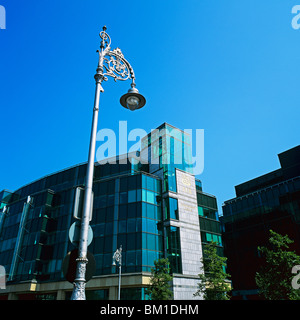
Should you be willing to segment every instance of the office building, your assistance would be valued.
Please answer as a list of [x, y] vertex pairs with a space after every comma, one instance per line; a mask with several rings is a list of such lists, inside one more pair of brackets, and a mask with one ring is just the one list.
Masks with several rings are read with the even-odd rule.
[[[201, 182], [193, 177], [193, 169], [189, 161], [184, 161], [191, 158], [191, 148], [188, 134], [165, 123], [142, 140], [141, 152], [117, 157], [116, 163], [95, 164], [93, 191], [93, 209], [90, 224], [92, 231], [92, 237], [88, 250], [95, 260], [95, 272], [86, 285], [86, 299], [113, 300], [117, 298], [118, 288], [118, 266], [112, 266], [114, 252], [122, 245], [122, 258], [121, 299], [146, 300], [145, 292], [155, 260], [164, 257], [168, 258], [173, 276], [172, 287], [174, 299], [195, 299], [192, 294], [196, 292], [203, 246], [211, 240], [217, 240], [220, 250], [222, 250], [222, 243], [216, 203], [216, 198], [203, 192]], [[73, 287], [72, 283], [67, 281], [62, 271], [67, 254], [76, 248], [76, 244], [69, 239], [70, 228], [76, 220], [74, 210], [79, 188], [84, 188], [86, 168], [86, 164], [81, 164], [39, 179], [13, 192], [2, 191], [0, 195], [0, 263], [5, 269], [8, 277], [5, 290], [0, 290], [0, 299], [56, 299], [61, 300], [70, 299]], [[184, 154], [183, 161], [178, 161], [177, 156]]]
[[300, 145], [278, 155], [281, 168], [239, 185], [235, 187], [236, 194], [236, 198], [226, 201], [223, 206], [223, 212], [222, 223], [224, 227], [224, 254], [228, 259], [227, 263], [228, 273], [232, 275], [233, 299], [260, 299], [255, 281], [255, 274], [260, 268], [262, 264], [262, 258], [258, 250], [258, 246], [265, 246], [268, 242], [270, 229], [283, 235], [287, 234], [295, 242], [290, 248], [300, 255]]

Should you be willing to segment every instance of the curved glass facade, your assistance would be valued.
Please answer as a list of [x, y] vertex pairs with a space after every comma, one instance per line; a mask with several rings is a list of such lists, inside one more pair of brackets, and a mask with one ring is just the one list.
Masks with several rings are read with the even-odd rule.
[[[11, 281], [20, 281], [38, 278], [45, 280], [62, 280], [62, 262], [67, 252], [75, 248], [70, 242], [68, 234], [70, 226], [75, 220], [73, 216], [73, 210], [76, 182], [81, 182], [81, 177], [85, 164], [44, 178], [16, 191], [20, 199], [9, 205], [9, 214], [3, 218], [0, 248], [0, 264], [4, 266], [6, 270], [14, 270], [10, 277]], [[114, 251], [122, 245], [123, 249], [123, 261], [122, 272], [129, 272], [149, 271], [154, 265], [154, 260], [162, 257], [163, 251], [162, 231], [157, 227], [162, 218], [161, 204], [157, 200], [161, 192], [161, 180], [139, 172], [131, 174], [124, 170], [124, 175], [102, 181], [98, 179], [94, 184], [94, 194], [93, 217], [90, 223], [93, 230], [93, 240], [88, 249], [94, 255], [96, 262], [96, 275], [110, 274], [116, 272], [112, 264], [112, 258]], [[23, 234], [19, 235], [19, 225], [24, 213], [24, 204], [28, 195], [32, 197], [32, 203], [28, 209]], [[18, 236], [22, 236], [20, 250], [14, 253], [14, 249]], [[13, 255], [17, 255], [14, 268], [12, 268]]]
[[[145, 299], [145, 288], [149, 280], [151, 270], [154, 266], [154, 261], [163, 257], [169, 259], [171, 272], [174, 276], [173, 284], [174, 298], [192, 299], [197, 286], [197, 278], [200, 271], [201, 245], [200, 221], [203, 243], [210, 241], [209, 232], [218, 234], [217, 218], [207, 217], [207, 210], [218, 210], [205, 201], [209, 198], [203, 196], [201, 182], [193, 178], [191, 166], [184, 162], [180, 163], [180, 159], [189, 159], [191, 152], [189, 137], [182, 131], [163, 123], [158, 129], [165, 129], [163, 133], [142, 139], [141, 155], [145, 148], [150, 150], [150, 163], [144, 164], [130, 158], [118, 157], [116, 163], [96, 164], [94, 172], [93, 195], [93, 210], [90, 225], [93, 232], [93, 238], [87, 250], [95, 257], [96, 270], [87, 296], [91, 299], [115, 299], [119, 268], [112, 265], [114, 252], [122, 245], [122, 297]], [[72, 224], [78, 220], [74, 216], [75, 203], [78, 193], [78, 188], [84, 189], [86, 169], [86, 164], [81, 164], [44, 177], [13, 192], [4, 191], [0, 192], [0, 265], [4, 266], [8, 279], [7, 285], [26, 283], [34, 284], [34, 289], [40, 282], [51, 291], [31, 293], [32, 287], [27, 288], [28, 297], [43, 298], [55, 297], [54, 282], [64, 293], [57, 293], [57, 298], [66, 299], [71, 296], [70, 286], [60, 283], [66, 280], [62, 272], [66, 255], [77, 247], [69, 240], [69, 231]], [[163, 157], [170, 158], [170, 162], [161, 161]], [[213, 219], [216, 225], [207, 225]], [[127, 297], [125, 292], [132, 294], [132, 297]], [[153, 152], [157, 159], [151, 158]], [[25, 298], [26, 292], [19, 297]]]

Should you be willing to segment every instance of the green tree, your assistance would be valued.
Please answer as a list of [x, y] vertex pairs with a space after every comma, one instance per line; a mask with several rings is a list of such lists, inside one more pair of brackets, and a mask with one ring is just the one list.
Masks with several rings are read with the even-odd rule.
[[229, 296], [228, 294], [231, 289], [229, 281], [227, 279], [231, 276], [225, 272], [226, 262], [227, 258], [221, 257], [217, 254], [216, 242], [210, 242], [206, 247], [203, 252], [202, 265], [201, 270], [203, 271], [199, 275], [200, 281], [198, 284], [198, 289], [194, 296], [199, 296], [203, 295], [204, 300], [229, 300]]
[[289, 247], [294, 241], [290, 239], [287, 235], [281, 235], [271, 230], [270, 229], [269, 247], [258, 247], [258, 248], [265, 260], [265, 264], [262, 266], [260, 271], [256, 273], [255, 279], [261, 296], [268, 300], [300, 300], [300, 291], [293, 288], [291, 283], [294, 276], [291, 271], [294, 265], [300, 265], [300, 257], [293, 251], [291, 251]]
[[174, 278], [170, 275], [169, 270], [170, 272], [169, 266], [168, 268], [169, 263], [168, 259], [159, 259], [154, 261], [155, 267], [151, 269], [152, 276], [151, 277], [150, 281], [150, 285], [146, 290], [146, 294], [148, 294], [151, 300], [169, 300], [172, 298], [173, 294], [171, 290], [170, 289], [170, 281]]

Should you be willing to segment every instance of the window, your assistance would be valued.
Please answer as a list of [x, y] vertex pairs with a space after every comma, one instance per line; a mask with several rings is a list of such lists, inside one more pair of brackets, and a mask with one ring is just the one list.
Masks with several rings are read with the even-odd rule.
[[118, 233], [126, 233], [126, 220], [120, 220], [118, 224]]
[[146, 190], [142, 189], [142, 201], [154, 204], [157, 204], [157, 197], [156, 199], [157, 193], [153, 192], [154, 191]]
[[222, 240], [221, 235], [213, 234], [206, 232], [201, 232], [202, 243], [203, 242], [209, 242], [213, 241], [217, 243], [217, 245], [223, 246], [222, 245]]
[[127, 233], [137, 232], [136, 231], [136, 219], [128, 219], [127, 222]]
[[170, 264], [171, 272], [174, 273], [182, 273], [181, 257], [180, 240], [180, 235], [179, 228], [177, 227], [171, 226], [166, 228], [167, 234], [167, 253]]
[[127, 196], [127, 192], [120, 192], [120, 200], [119, 198], [120, 204], [122, 204], [127, 203], [128, 199]]
[[178, 200], [174, 198], [169, 198], [169, 201], [165, 202], [167, 203], [166, 208], [166, 219], [172, 219], [177, 220], [179, 219], [178, 210]]
[[128, 203], [135, 202], [137, 201], [136, 190], [132, 190], [128, 191]]
[[119, 208], [119, 220], [124, 219], [128, 218], [127, 217], [127, 205], [120, 205]]

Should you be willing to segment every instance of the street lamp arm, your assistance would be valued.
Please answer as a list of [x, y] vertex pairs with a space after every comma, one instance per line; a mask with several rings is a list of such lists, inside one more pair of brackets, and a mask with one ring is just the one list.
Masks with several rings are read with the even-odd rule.
[[135, 77], [133, 69], [129, 63], [124, 57], [120, 49], [118, 48], [108, 52], [106, 57], [104, 57], [104, 62], [105, 64], [103, 66], [106, 71], [103, 75], [105, 76], [109, 76], [113, 77], [115, 81], [119, 80], [124, 81], [128, 79], [135, 79]]
[[134, 70], [130, 64], [125, 58], [120, 48], [118, 48], [111, 50], [110, 46], [111, 42], [110, 36], [106, 32], [106, 27], [103, 27], [103, 31], [99, 33], [101, 39], [100, 50], [96, 50], [99, 54], [99, 60], [97, 72], [102, 76], [102, 80], [106, 81], [108, 80], [107, 76], [113, 77], [115, 81], [119, 80], [124, 81], [132, 78], [134, 84], [135, 77]]

